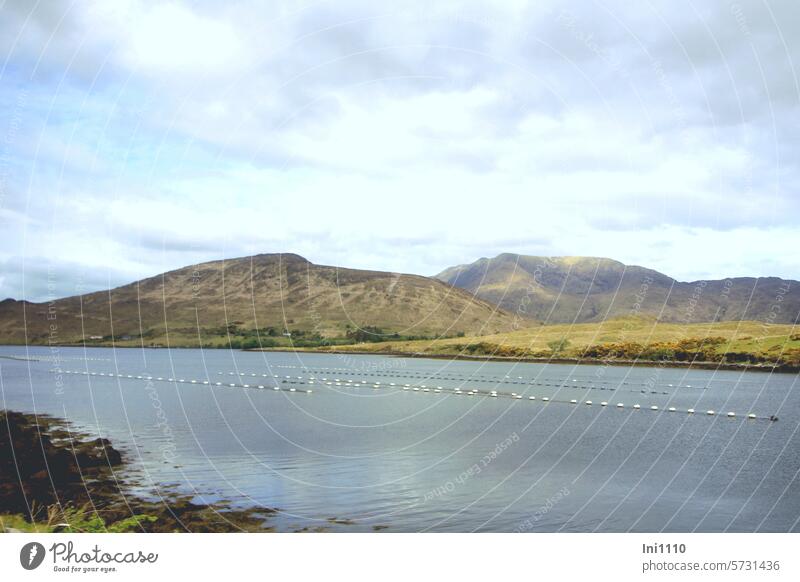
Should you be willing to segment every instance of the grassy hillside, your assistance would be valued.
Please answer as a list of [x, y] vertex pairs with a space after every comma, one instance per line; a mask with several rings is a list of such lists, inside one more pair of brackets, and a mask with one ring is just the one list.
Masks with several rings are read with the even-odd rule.
[[546, 323], [595, 322], [632, 315], [650, 315], [664, 321], [679, 323], [692, 323], [716, 321], [768, 321], [772, 323], [794, 323], [800, 314], [800, 282], [774, 278], [734, 278], [712, 281], [680, 282], [668, 276], [646, 268], [626, 265], [609, 259], [588, 257], [539, 257], [505, 253], [491, 259], [483, 258], [471, 264], [450, 268], [437, 275], [439, 279], [516, 314]]
[[432, 337], [495, 332], [512, 329], [513, 317], [492, 305], [428, 277], [315, 265], [293, 254], [268, 254], [189, 266], [114, 289], [38, 304], [9, 300], [0, 302], [0, 343], [60, 344], [86, 341], [90, 344], [106, 345], [113, 340], [117, 345], [229, 345], [229, 341], [269, 344], [285, 342], [285, 332], [309, 342], [327, 337], [347, 338], [360, 330], [377, 336]]
[[342, 350], [439, 355], [450, 355], [546, 358], [553, 357], [622, 360], [635, 359], [675, 361], [710, 361], [736, 363], [785, 363], [800, 366], [800, 327], [788, 325], [767, 325], [757, 322], [722, 322], [688, 325], [662, 322], [646, 317], [628, 317], [597, 323], [587, 323], [571, 325], [544, 325], [512, 332], [465, 338], [455, 338], [427, 341], [388, 342], [377, 344], [361, 344], [336, 348]]

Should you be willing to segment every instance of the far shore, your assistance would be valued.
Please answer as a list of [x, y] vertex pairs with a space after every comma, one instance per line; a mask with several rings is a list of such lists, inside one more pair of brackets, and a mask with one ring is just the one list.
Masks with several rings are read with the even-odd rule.
[[774, 373], [800, 373], [800, 367], [786, 365], [748, 364], [726, 363], [699, 361], [687, 362], [689, 361], [607, 359], [558, 357], [551, 358], [494, 356], [490, 355], [436, 354], [413, 352], [391, 351], [326, 350], [321, 350], [310, 348], [254, 348], [242, 350], [252, 352], [278, 352], [381, 356], [429, 359], [442, 359], [518, 363], [560, 364], [629, 367], [666, 367], [682, 369], [724, 370], [735, 371], [752, 371]]
[[[339, 350], [308, 348], [270, 347], [268, 348], [256, 348], [236, 349], [237, 351], [256, 352], [310, 353], [319, 354], [356, 355], [416, 358], [425, 359], [443, 359], [492, 362], [556, 364], [631, 367], [664, 367], [682, 369], [725, 370], [729, 371], [779, 373], [793, 374], [800, 372], [800, 366], [744, 363], [724, 363], [707, 361], [607, 359], [562, 357], [511, 357], [507, 356], [427, 353], [395, 351]], [[62, 347], [83, 348], [148, 349], [232, 349], [224, 346], [208, 346], [202, 347], [190, 345], [146, 346], [131, 344], [119, 344], [107, 343], [88, 345], [77, 343], [60, 344], [0, 344], [9, 347], [45, 347], [55, 349]], [[0, 355], [0, 358], [11, 359], [10, 356]]]

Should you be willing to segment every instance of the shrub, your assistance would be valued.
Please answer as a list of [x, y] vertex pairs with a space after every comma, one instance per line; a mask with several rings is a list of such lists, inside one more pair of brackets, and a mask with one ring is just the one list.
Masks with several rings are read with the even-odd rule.
[[560, 338], [562, 339], [555, 340], [548, 342], [548, 346], [551, 350], [553, 354], [557, 354], [562, 352], [568, 348], [570, 344], [569, 340], [566, 338]]

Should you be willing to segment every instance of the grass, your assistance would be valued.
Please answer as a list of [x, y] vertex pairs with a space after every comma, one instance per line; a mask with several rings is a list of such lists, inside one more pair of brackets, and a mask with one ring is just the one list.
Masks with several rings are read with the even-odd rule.
[[653, 318], [643, 317], [627, 317], [598, 323], [566, 324], [539, 326], [506, 333], [460, 338], [368, 344], [364, 343], [348, 346], [338, 346], [334, 349], [345, 351], [424, 354], [437, 355], [479, 354], [524, 357], [546, 357], [556, 354], [563, 357], [579, 357], [589, 348], [613, 344], [636, 344], [640, 346], [677, 345], [688, 340], [715, 340], [706, 350], [721, 357], [726, 354], [748, 354], [766, 361], [775, 361], [780, 357], [800, 357], [800, 329], [792, 325], [770, 325], [754, 321], [685, 324], [660, 322]]
[[134, 531], [138, 531], [143, 523], [157, 521], [157, 516], [143, 514], [131, 516], [120, 520], [107, 523], [88, 503], [80, 507], [69, 507], [63, 508], [58, 505], [54, 504], [36, 512], [37, 518], [31, 521], [18, 514], [0, 514], [0, 532], [16, 531], [30, 533], [122, 533]]

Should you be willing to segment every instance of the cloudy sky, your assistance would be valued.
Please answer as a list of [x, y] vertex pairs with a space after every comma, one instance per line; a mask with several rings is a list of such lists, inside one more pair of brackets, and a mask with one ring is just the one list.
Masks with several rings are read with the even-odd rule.
[[116, 285], [194, 262], [266, 252], [296, 252], [317, 263], [425, 274], [498, 253], [605, 256], [654, 268], [683, 280], [746, 275], [800, 278], [800, 80], [800, 3], [793, 0], [762, 2], [494, 2], [266, 2], [45, 2], [0, 0], [0, 296], [38, 300]]

